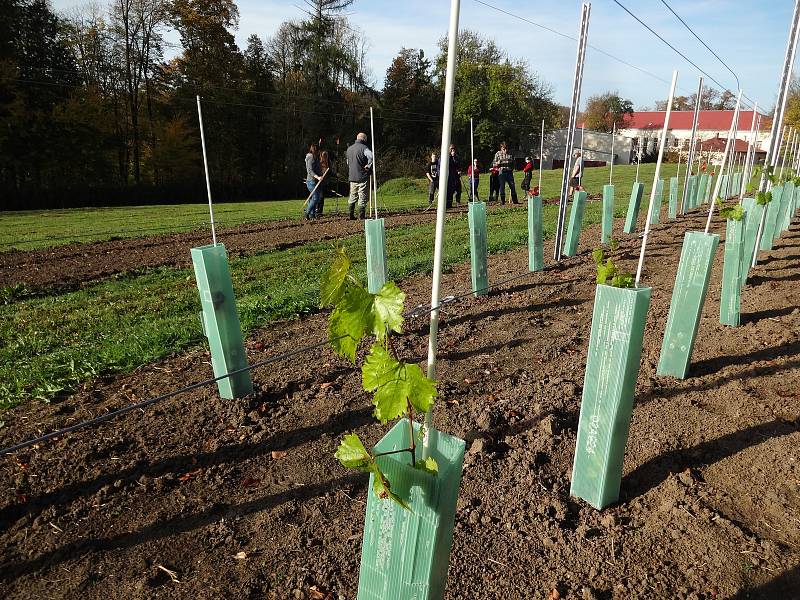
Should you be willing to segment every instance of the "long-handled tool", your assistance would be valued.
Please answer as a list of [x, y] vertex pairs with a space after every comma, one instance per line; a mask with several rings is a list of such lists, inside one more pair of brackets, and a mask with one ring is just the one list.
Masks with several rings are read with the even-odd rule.
[[325, 178], [330, 169], [329, 168], [325, 170], [322, 176], [317, 182], [317, 183], [313, 189], [309, 194], [302, 207], [304, 210], [311, 198], [314, 194]]

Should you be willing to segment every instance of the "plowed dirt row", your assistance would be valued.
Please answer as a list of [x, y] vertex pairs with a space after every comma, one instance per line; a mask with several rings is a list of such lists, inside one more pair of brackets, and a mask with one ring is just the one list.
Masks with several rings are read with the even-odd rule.
[[[565, 261], [562, 267], [520, 279], [484, 298], [460, 300], [444, 310], [440, 340], [440, 397], [433, 420], [440, 429], [468, 439], [446, 598], [451, 599], [551, 598], [555, 588], [562, 598], [594, 599], [667, 598], [699, 599], [792, 598], [800, 591], [800, 328], [800, 226], [796, 225], [760, 263], [743, 294], [743, 325], [735, 330], [718, 324], [722, 247], [717, 255], [690, 376], [685, 382], [654, 376], [684, 229], [702, 229], [702, 213], [654, 229], [643, 282], [654, 287], [619, 504], [600, 512], [569, 496], [569, 484], [594, 293], [594, 266], [586, 255]], [[93, 430], [81, 432], [2, 460], [0, 593], [7, 598], [319, 598], [355, 598], [367, 480], [340, 467], [332, 457], [342, 433], [354, 430], [372, 444], [386, 431], [372, 419], [369, 401], [353, 368], [326, 350], [255, 370], [256, 394], [237, 401], [222, 401], [210, 387], [187, 393]], [[31, 404], [9, 412], [0, 435], [2, 446], [210, 376], [209, 356], [198, 350], [127, 375], [98, 381], [55, 405]], [[257, 331], [246, 341], [251, 362], [321, 340], [326, 325], [324, 313]], [[427, 319], [410, 320], [398, 345], [403, 355], [422, 360], [427, 344]], [[527, 269], [526, 250], [490, 257], [490, 279], [496, 281]], [[429, 300], [430, 278], [419, 276], [402, 282], [409, 307]], [[445, 295], [468, 288], [469, 266], [461, 264], [443, 278]], [[629, 238], [617, 253], [628, 270], [635, 268], [639, 241]], [[597, 227], [583, 234], [585, 252], [598, 237]]]

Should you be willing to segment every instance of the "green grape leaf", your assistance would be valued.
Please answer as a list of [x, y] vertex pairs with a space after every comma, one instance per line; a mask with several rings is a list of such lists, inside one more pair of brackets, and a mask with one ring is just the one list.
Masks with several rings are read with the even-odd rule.
[[416, 461], [415, 468], [430, 473], [428, 474], [437, 475], [439, 471], [438, 464], [434, 458], [429, 457], [424, 460]]
[[756, 200], [757, 204], [765, 206], [771, 202], [772, 198], [772, 192], [762, 192], [757, 192]]
[[419, 412], [425, 412], [429, 411], [438, 393], [435, 381], [429, 379], [418, 365], [414, 364], [405, 364], [405, 374], [409, 388], [409, 392], [408, 396], [414, 409]]
[[373, 333], [379, 340], [383, 340], [387, 333], [387, 329], [398, 333], [402, 333], [402, 327], [403, 319], [402, 314], [405, 297], [405, 293], [400, 290], [395, 283], [390, 281], [383, 286], [374, 297], [373, 310], [374, 317], [373, 328]]
[[388, 499], [394, 501], [403, 508], [410, 511], [410, 506], [401, 498], [392, 492], [390, 488], [390, 483], [378, 466], [377, 462], [373, 462], [370, 467], [369, 471], [373, 473], [373, 490], [376, 496], [381, 499]]
[[328, 270], [323, 276], [321, 281], [320, 296], [320, 307], [331, 306], [337, 304], [342, 297], [346, 288], [345, 283], [351, 263], [344, 249], [340, 247], [337, 250], [337, 254], [336, 258]]
[[599, 284], [606, 284], [608, 280], [612, 278], [617, 272], [617, 268], [610, 257], [605, 264], [600, 263], [597, 267], [597, 275], [596, 282]]
[[743, 206], [739, 205], [736, 205], [723, 208], [721, 208], [720, 212], [720, 216], [726, 219], [729, 219], [737, 221], [741, 221], [745, 215]]
[[348, 434], [343, 437], [337, 450], [334, 455], [341, 463], [344, 467], [365, 470], [369, 470], [369, 466], [373, 459], [359, 438], [356, 434]]
[[604, 259], [604, 253], [602, 248], [595, 248], [592, 252], [592, 257], [594, 261], [597, 265], [601, 265]]
[[611, 287], [624, 288], [630, 288], [634, 287], [634, 276], [630, 273], [619, 273], [613, 277], [610, 283]]
[[375, 417], [384, 424], [407, 413], [408, 400], [416, 411], [425, 412], [429, 410], [437, 393], [435, 382], [428, 379], [418, 365], [403, 363], [394, 359], [382, 345], [375, 343], [372, 348], [362, 367], [363, 386], [366, 391], [374, 391]]
[[347, 290], [331, 314], [328, 324], [329, 340], [335, 352], [355, 362], [356, 351], [361, 338], [373, 329], [373, 296], [359, 286], [348, 286]]
[[615, 238], [612, 237], [609, 243], [609, 246], [612, 251], [616, 251], [619, 246], [619, 241]]

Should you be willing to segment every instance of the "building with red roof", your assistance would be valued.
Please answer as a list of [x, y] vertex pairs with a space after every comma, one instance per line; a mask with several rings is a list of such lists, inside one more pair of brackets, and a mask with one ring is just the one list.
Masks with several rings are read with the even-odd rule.
[[[645, 152], [652, 152], [657, 146], [666, 116], [666, 111], [636, 111], [629, 120], [625, 129], [621, 131], [624, 135], [635, 139], [634, 149], [638, 148], [638, 141], [642, 142]], [[714, 139], [722, 139], [723, 146], [728, 136], [734, 114], [734, 110], [704, 110], [699, 113], [697, 136], [698, 143]], [[667, 143], [667, 147], [687, 149], [691, 138], [693, 111], [671, 111]], [[750, 134], [754, 111], [740, 111], [736, 132], [737, 148], [735, 152], [739, 152], [739, 140], [746, 147]], [[756, 148], [763, 149], [769, 138], [770, 117], [760, 112], [760, 124], [756, 133]]]

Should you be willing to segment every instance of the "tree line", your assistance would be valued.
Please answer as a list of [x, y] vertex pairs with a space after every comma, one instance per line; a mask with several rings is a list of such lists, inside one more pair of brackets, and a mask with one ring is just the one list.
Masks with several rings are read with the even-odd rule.
[[[113, 0], [105, 6], [93, 5], [65, 14], [56, 14], [45, 0], [7, 0], [0, 5], [0, 191], [3, 209], [18, 209], [201, 201], [205, 186], [195, 96], [201, 96], [210, 174], [215, 200], [290, 198], [302, 194], [303, 156], [310, 142], [320, 140], [341, 164], [345, 149], [359, 131], [369, 131], [369, 108], [374, 107], [381, 179], [403, 175], [420, 176], [425, 155], [439, 146], [447, 39], [441, 39], [437, 56], [430, 59], [419, 49], [401, 48], [388, 69], [381, 90], [374, 85], [368, 68], [369, 40], [349, 22], [345, 13], [355, 0], [310, 0], [299, 18], [285, 22], [267, 35], [251, 35], [242, 49], [234, 41], [240, 15], [234, 0]], [[559, 126], [563, 118], [549, 85], [523, 61], [512, 60], [495, 42], [471, 31], [460, 33], [453, 136], [456, 143], [467, 147], [470, 117], [474, 119], [476, 152], [487, 156], [503, 140], [522, 152], [536, 147], [542, 118], [548, 128]], [[167, 41], [168, 32], [175, 31], [181, 43], [174, 45]]]

